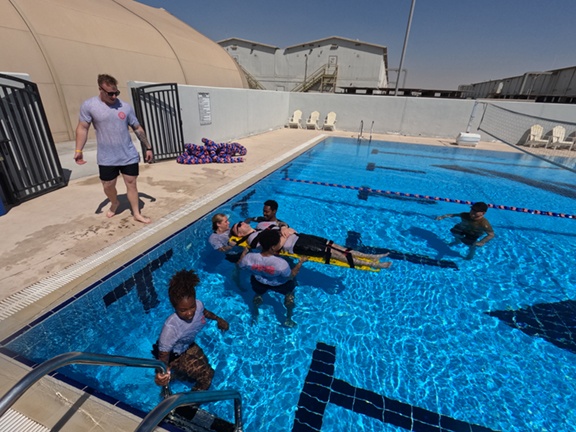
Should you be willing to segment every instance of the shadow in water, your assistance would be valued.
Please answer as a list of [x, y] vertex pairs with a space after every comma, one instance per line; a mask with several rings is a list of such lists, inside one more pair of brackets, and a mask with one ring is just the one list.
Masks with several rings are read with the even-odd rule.
[[425, 239], [430, 247], [438, 251], [437, 258], [432, 258], [425, 255], [401, 252], [386, 248], [382, 248], [363, 245], [360, 233], [349, 230], [346, 242], [346, 247], [354, 249], [360, 252], [372, 254], [379, 254], [388, 253], [388, 258], [398, 260], [407, 261], [416, 264], [435, 266], [443, 268], [451, 268], [458, 269], [457, 264], [452, 261], [440, 259], [444, 256], [455, 256], [460, 257], [460, 255], [450, 249], [447, 244], [433, 233], [419, 228], [412, 228], [409, 233]]

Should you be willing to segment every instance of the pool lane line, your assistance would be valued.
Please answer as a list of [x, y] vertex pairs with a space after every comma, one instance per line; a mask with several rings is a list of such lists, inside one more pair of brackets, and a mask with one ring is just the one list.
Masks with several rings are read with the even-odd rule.
[[[407, 197], [422, 199], [426, 200], [448, 202], [470, 205], [474, 204], [474, 201], [437, 197], [428, 195], [414, 194], [376, 189], [365, 187], [351, 186], [332, 183], [314, 181], [288, 178], [282, 178], [282, 180], [291, 182], [340, 188], [367, 192], [371, 193]], [[513, 211], [537, 215], [557, 217], [571, 219], [576, 219], [576, 215], [541, 210], [537, 210], [518, 207], [494, 204], [487, 203], [487, 207], [495, 209]]]

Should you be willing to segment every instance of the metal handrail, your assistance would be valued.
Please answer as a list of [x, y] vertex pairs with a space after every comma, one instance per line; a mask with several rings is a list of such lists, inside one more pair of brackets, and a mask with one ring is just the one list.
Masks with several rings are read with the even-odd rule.
[[[69, 352], [57, 356], [42, 363], [27, 374], [6, 393], [0, 400], [0, 417], [35, 383], [43, 377], [56, 369], [72, 364], [86, 364], [139, 367], [154, 368], [166, 374], [167, 370], [165, 363], [159, 360], [153, 359], [147, 359], [101, 354], [78, 352]], [[164, 394], [171, 393], [167, 385], [163, 389]]]
[[234, 390], [222, 390], [220, 391], [199, 391], [175, 394], [167, 397], [154, 408], [143, 420], [134, 432], [148, 432], [153, 431], [156, 426], [173, 410], [179, 406], [203, 402], [215, 402], [234, 398], [235, 432], [243, 432], [241, 412], [241, 396], [239, 392]]

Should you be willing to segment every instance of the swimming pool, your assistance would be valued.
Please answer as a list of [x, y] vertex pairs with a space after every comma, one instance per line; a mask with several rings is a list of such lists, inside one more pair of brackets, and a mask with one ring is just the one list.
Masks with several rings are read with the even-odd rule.
[[[198, 269], [202, 282], [197, 294], [210, 310], [230, 321], [230, 331], [223, 334], [209, 324], [198, 339], [216, 371], [212, 389], [234, 388], [243, 394], [244, 422], [248, 431], [291, 430], [336, 430], [440, 430], [440, 424], [446, 430], [569, 431], [576, 420], [570, 397], [576, 388], [576, 344], [573, 337], [576, 235], [575, 220], [490, 209], [487, 215], [498, 236], [479, 251], [473, 261], [463, 261], [464, 247], [447, 247], [453, 220], [435, 221], [437, 215], [467, 211], [468, 206], [343, 188], [339, 185], [475, 201], [572, 214], [576, 213], [574, 175], [526, 155], [395, 143], [328, 139], [213, 212], [227, 212], [233, 221], [260, 214], [263, 201], [272, 197], [280, 203], [279, 216], [294, 228], [366, 250], [391, 249], [398, 254], [391, 269], [373, 273], [306, 262], [298, 277], [294, 329], [283, 327], [284, 308], [280, 296], [267, 296], [256, 323], [250, 312], [252, 294], [245, 274], [240, 289], [231, 278], [233, 266], [207, 247], [211, 213], [118, 271], [30, 329], [3, 343], [7, 349], [35, 362], [69, 350], [147, 357], [166, 316], [172, 312], [166, 294], [166, 281], [180, 268]], [[78, 365], [64, 370], [69, 376], [131, 406], [147, 411], [158, 402], [158, 390], [149, 371]], [[230, 404], [220, 403], [212, 408], [224, 418], [232, 418]], [[329, 183], [333, 186], [292, 182], [287, 179]]]

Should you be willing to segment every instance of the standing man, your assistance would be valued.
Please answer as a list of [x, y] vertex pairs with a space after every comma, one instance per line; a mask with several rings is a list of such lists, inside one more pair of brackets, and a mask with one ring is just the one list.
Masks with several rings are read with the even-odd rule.
[[131, 106], [117, 97], [121, 94], [117, 87], [117, 80], [112, 76], [102, 73], [98, 78], [99, 95], [84, 101], [80, 109], [79, 122], [76, 129], [76, 146], [74, 158], [77, 164], [81, 165], [87, 163], [83, 158], [83, 149], [86, 143], [89, 129], [92, 122], [96, 131], [97, 149], [97, 162], [99, 166], [99, 175], [102, 182], [104, 191], [111, 204], [106, 216], [110, 218], [115, 215], [119, 205], [116, 186], [117, 177], [122, 174], [127, 190], [127, 195], [135, 221], [149, 224], [151, 220], [140, 213], [137, 185], [137, 178], [139, 174], [139, 154], [131, 139], [128, 129], [129, 125], [140, 141], [146, 148], [145, 162], [151, 163], [153, 159], [152, 147], [148, 141], [144, 130], [140, 125]]
[[437, 217], [436, 220], [441, 220], [445, 218], [457, 217], [461, 217], [461, 222], [457, 224], [450, 230], [455, 239], [450, 245], [454, 245], [460, 242], [470, 247], [466, 259], [471, 259], [475, 256], [476, 247], [481, 247], [495, 236], [494, 231], [490, 223], [484, 216], [489, 206], [483, 202], [475, 202], [472, 206], [469, 212], [442, 215]]

